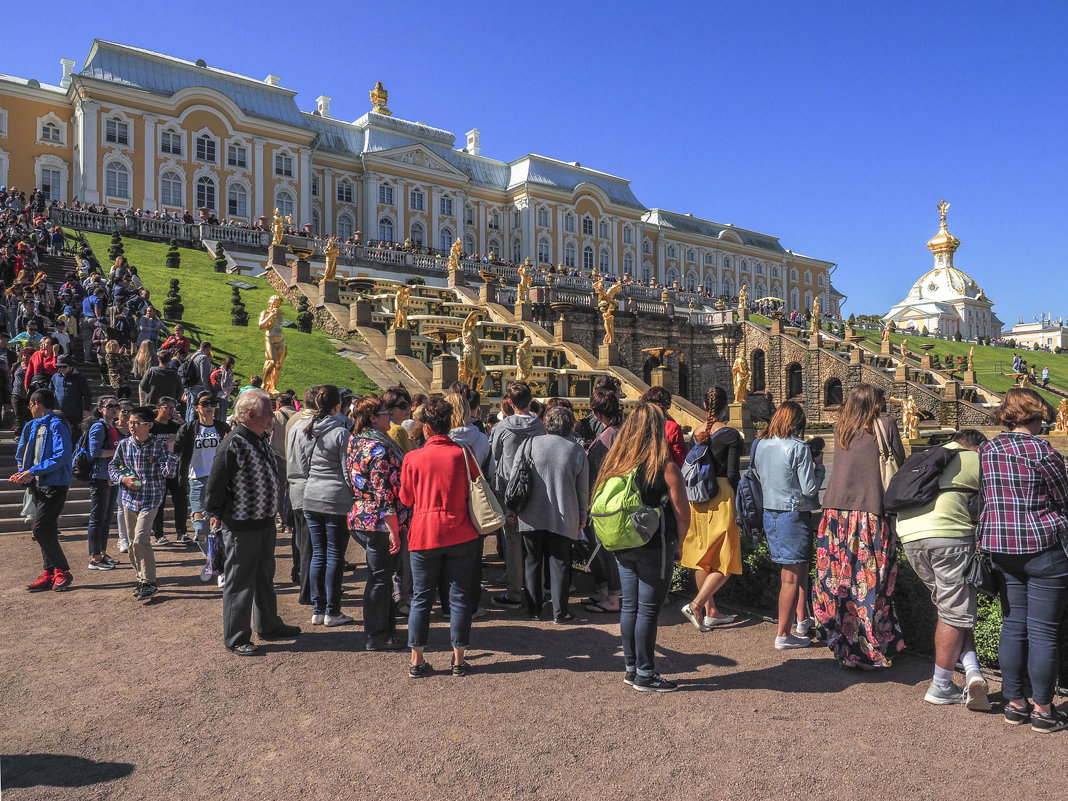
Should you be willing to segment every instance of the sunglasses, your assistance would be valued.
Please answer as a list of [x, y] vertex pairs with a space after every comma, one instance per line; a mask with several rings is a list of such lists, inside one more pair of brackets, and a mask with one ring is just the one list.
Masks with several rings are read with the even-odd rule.
[[399, 409], [406, 410], [410, 408], [410, 403], [405, 401], [401, 401], [393, 404], [390, 408], [395, 408]]
[[199, 405], [202, 407], [209, 407], [214, 408], [218, 406], [218, 403], [215, 401], [202, 401]]

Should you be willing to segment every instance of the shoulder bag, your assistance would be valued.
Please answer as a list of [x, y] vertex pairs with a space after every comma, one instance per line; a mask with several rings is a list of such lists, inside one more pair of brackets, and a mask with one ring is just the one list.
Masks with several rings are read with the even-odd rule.
[[524, 509], [532, 493], [533, 481], [533, 465], [530, 457], [533, 437], [528, 437], [519, 446], [505, 490], [504, 499], [505, 506], [510, 510], [517, 513]]
[[879, 468], [882, 486], [885, 492], [891, 480], [898, 471], [899, 466], [890, 445], [888, 436], [883, 426], [881, 417], [877, 417], [873, 426], [879, 454]]
[[[463, 453], [463, 458], [469, 490], [468, 502], [469, 518], [480, 536], [485, 536], [503, 527], [505, 523], [505, 514], [491, 487], [479, 468], [474, 457], [466, 447], [460, 446]], [[476, 475], [472, 476], [470, 464], [474, 460], [476, 467]]]

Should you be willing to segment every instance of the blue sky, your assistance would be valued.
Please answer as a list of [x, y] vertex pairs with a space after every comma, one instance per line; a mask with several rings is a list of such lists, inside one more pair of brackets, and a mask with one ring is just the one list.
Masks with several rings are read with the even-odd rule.
[[645, 206], [658, 206], [779, 236], [784, 247], [839, 264], [833, 282], [848, 297], [847, 312], [885, 312], [932, 263], [924, 244], [937, 230], [939, 198], [950, 200], [950, 231], [963, 241], [955, 263], [976, 278], [1007, 325], [1044, 311], [1068, 317], [1065, 241], [1066, 116], [1068, 6], [1063, 3], [853, 2], [555, 3], [518, 4], [440, 3], [233, 3], [185, 8], [118, 1], [99, 7], [60, 0], [49, 5], [50, 24], [15, 6], [15, 30], [26, 34], [6, 36], [0, 71], [57, 83], [60, 57], [76, 58], [80, 68], [94, 36], [136, 45], [256, 77], [277, 73], [307, 111], [320, 93], [333, 96], [333, 116], [353, 120], [369, 109], [367, 90], [382, 79], [395, 115], [449, 129], [460, 138], [471, 127], [481, 128], [483, 155], [509, 160], [532, 151], [626, 177]]

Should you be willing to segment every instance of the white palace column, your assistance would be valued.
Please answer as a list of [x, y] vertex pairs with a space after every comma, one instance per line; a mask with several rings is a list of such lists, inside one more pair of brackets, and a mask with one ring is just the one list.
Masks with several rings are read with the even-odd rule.
[[155, 211], [157, 207], [155, 194], [156, 180], [155, 157], [156, 150], [155, 143], [157, 116], [145, 113], [143, 117], [145, 130], [144, 135], [144, 193], [141, 208], [146, 211]]
[[254, 213], [255, 219], [264, 216], [271, 216], [264, 210], [264, 147], [267, 141], [259, 137], [253, 137], [254, 180], [252, 188]]
[[377, 207], [377, 195], [378, 187], [381, 176], [376, 173], [368, 173], [363, 176], [364, 198], [362, 213], [363, 220], [362, 227], [364, 242], [373, 239], [377, 239], [378, 234], [376, 221]]
[[298, 186], [298, 198], [300, 218], [298, 222], [298, 228], [312, 221], [311, 206], [311, 171], [310, 150], [304, 148], [299, 151], [299, 158], [300, 170]]
[[79, 151], [79, 171], [81, 176], [80, 201], [95, 204], [100, 203], [100, 195], [98, 185], [99, 170], [98, 159], [99, 131], [98, 125], [99, 109], [97, 102], [89, 100], [80, 100], [78, 105], [81, 115], [81, 139]]
[[321, 235], [336, 234], [336, 221], [334, 217], [333, 205], [335, 197], [335, 184], [333, 171], [329, 169], [324, 169], [320, 189], [322, 196], [324, 214], [321, 223]]
[[533, 263], [537, 264], [537, 256], [535, 244], [535, 204], [530, 197], [518, 199], [516, 203], [521, 213], [522, 240], [523, 257], [531, 259]]

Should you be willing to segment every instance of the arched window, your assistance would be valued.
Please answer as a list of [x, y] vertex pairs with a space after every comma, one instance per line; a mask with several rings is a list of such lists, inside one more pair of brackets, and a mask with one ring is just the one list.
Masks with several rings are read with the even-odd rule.
[[780, 274], [779, 267], [777, 266], [773, 266], [771, 271], [772, 277], [777, 278], [778, 278]]
[[275, 205], [283, 217], [293, 215], [295, 202], [292, 194], [286, 190], [277, 192]]
[[338, 202], [347, 203], [353, 203], [353, 190], [351, 182], [346, 179], [341, 179], [336, 186], [336, 197]]
[[594, 232], [594, 221], [588, 214], [582, 217], [582, 234], [585, 236], [592, 236]]
[[490, 239], [488, 244], [489, 252], [493, 254], [495, 258], [500, 258], [502, 255], [502, 248], [500, 240], [495, 237]]
[[806, 270], [804, 274], [804, 283], [808, 284], [812, 284], [812, 274], [810, 270]]
[[340, 240], [345, 241], [354, 236], [355, 226], [352, 216], [346, 212], [338, 214], [336, 230], [336, 235]]
[[312, 231], [317, 235], [321, 234], [321, 217], [318, 209], [313, 207], [312, 212]]
[[651, 254], [652, 248], [650, 240], [644, 239], [642, 244], [642, 252], [645, 254]]
[[789, 274], [791, 282], [797, 282], [799, 276], [797, 268], [791, 268]]
[[674, 245], [668, 245], [666, 250], [666, 254], [667, 258], [672, 259], [676, 258], [676, 250]]
[[51, 122], [42, 124], [40, 138], [44, 142], [61, 143], [62, 139], [62, 135], [59, 126]]
[[820, 273], [818, 276], [818, 286], [823, 287], [827, 285], [827, 277], [825, 273]]
[[787, 399], [792, 399], [799, 398], [803, 393], [803, 385], [802, 368], [799, 363], [794, 362], [788, 365], [786, 369], [786, 391]]
[[625, 275], [631, 275], [633, 272], [634, 264], [634, 260], [633, 256], [629, 253], [624, 255], [623, 263], [624, 271]]
[[521, 242], [518, 238], [513, 240], [512, 245], [512, 261], [517, 264], [522, 261], [521, 246]]
[[125, 165], [117, 161], [110, 161], [105, 168], [105, 192], [107, 196], [117, 198], [129, 199], [130, 195], [129, 190], [129, 173]]
[[566, 213], [564, 219], [564, 230], [568, 232], [575, 232], [575, 217], [570, 213]]
[[599, 233], [599, 238], [607, 240], [609, 237], [609, 226], [607, 221], [601, 220], [598, 225]]
[[469, 235], [465, 237], [464, 244], [465, 252], [469, 255], [473, 255], [475, 251], [475, 240], [473, 236]]
[[599, 254], [599, 272], [606, 273], [610, 271], [610, 255], [608, 249], [602, 249]]
[[574, 244], [570, 243], [565, 245], [564, 258], [564, 267], [573, 268], [576, 266], [576, 249]]
[[228, 188], [227, 209], [227, 217], [248, 217], [248, 196], [245, 187], [240, 184], [233, 184]]
[[742, 260], [741, 265], [741, 272], [744, 276], [749, 274], [749, 265], [747, 260]]
[[213, 211], [217, 209], [216, 196], [216, 185], [213, 178], [206, 176], [201, 176], [196, 183], [196, 206], [198, 209], [203, 207]]
[[422, 247], [424, 243], [424, 229], [421, 223], [416, 222], [411, 225], [410, 235], [413, 245], [418, 247]]
[[724, 257], [723, 266], [725, 270], [731, 270], [731, 261], [730, 257]]
[[594, 253], [593, 248], [587, 245], [583, 249], [583, 270], [592, 272], [594, 265]]
[[165, 206], [180, 207], [184, 206], [183, 199], [183, 184], [181, 176], [177, 172], [171, 171], [163, 172], [161, 179], [161, 205]]
[[697, 287], [697, 278], [695, 274], [691, 272], [687, 274], [686, 281], [686, 290], [689, 292], [695, 292]]
[[449, 251], [452, 245], [454, 236], [451, 228], [443, 227], [440, 232], [439, 237], [439, 249], [445, 252]]
[[705, 252], [704, 257], [704, 266], [708, 267], [712, 266], [714, 262], [713, 260], [713, 256], [711, 252]]
[[804, 310], [811, 310], [813, 303], [813, 295], [811, 290], [806, 290], [804, 295], [805, 301]]
[[393, 221], [387, 217], [383, 217], [379, 220], [378, 229], [378, 239], [385, 242], [394, 242], [394, 230]]
[[696, 255], [694, 249], [687, 249], [686, 254], [686, 260], [688, 263], [692, 263], [696, 261]]
[[751, 388], [753, 392], [763, 392], [766, 388], [765, 355], [763, 350], [757, 349], [751, 352]]
[[765, 285], [763, 279], [759, 279], [756, 285], [756, 298], [764, 298], [767, 294]]
[[799, 290], [795, 287], [790, 290], [790, 310], [800, 310], [800, 299]]
[[703, 280], [703, 287], [705, 292], [709, 294], [714, 294], [716, 290], [716, 283], [715, 279], [712, 275], [706, 274]]
[[679, 275], [677, 271], [672, 268], [667, 271], [666, 276], [666, 282], [669, 287], [677, 283], [679, 279]]
[[838, 378], [829, 378], [824, 385], [824, 406], [829, 407], [842, 406], [844, 402], [844, 395], [842, 383]]
[[539, 264], [547, 264], [551, 263], [551, 244], [548, 238], [539, 238], [537, 255]]
[[725, 276], [722, 281], [722, 295], [728, 297], [733, 297], [733, 283], [731, 278]]
[[626, 225], [623, 229], [623, 240], [624, 244], [633, 244], [633, 231], [630, 225]]

